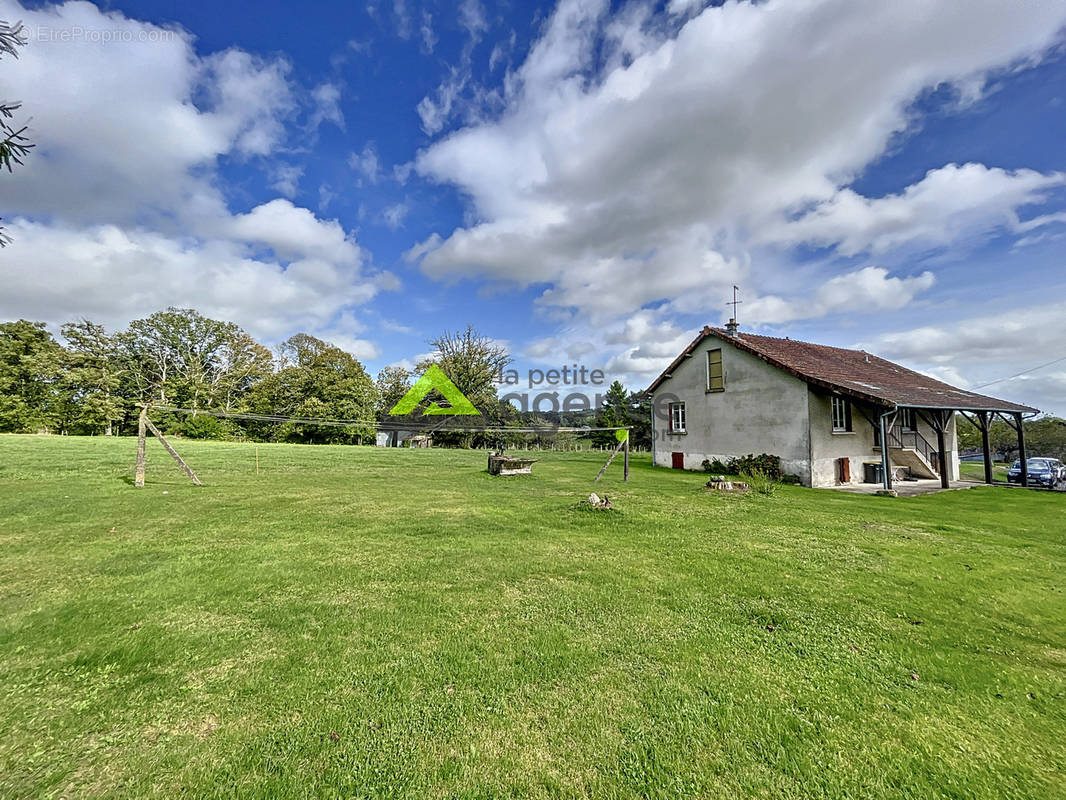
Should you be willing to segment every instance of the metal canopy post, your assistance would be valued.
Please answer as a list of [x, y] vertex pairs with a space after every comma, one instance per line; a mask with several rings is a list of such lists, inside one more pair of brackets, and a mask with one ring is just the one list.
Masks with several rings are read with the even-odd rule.
[[982, 436], [982, 449], [984, 464], [985, 481], [987, 485], [993, 483], [993, 468], [991, 460], [990, 435], [989, 429], [990, 421], [988, 412], [980, 411], [977, 415]]
[[889, 433], [895, 421], [897, 410], [893, 409], [892, 411], [886, 412], [880, 416], [880, 433], [882, 454], [883, 487], [886, 492], [892, 490], [891, 461], [889, 451]]
[[947, 415], [950, 412], [940, 411], [934, 412], [934, 419], [936, 423], [935, 428], [937, 439], [938, 457], [941, 482], [941, 487], [945, 489], [949, 488], [949, 480], [946, 451], [946, 439], [945, 434]]
[[1018, 439], [1020, 465], [1021, 473], [1021, 484], [1024, 488], [1028, 486], [1028, 472], [1025, 445], [1025, 438], [1022, 414], [1019, 411], [1013, 414], [1015, 421]]

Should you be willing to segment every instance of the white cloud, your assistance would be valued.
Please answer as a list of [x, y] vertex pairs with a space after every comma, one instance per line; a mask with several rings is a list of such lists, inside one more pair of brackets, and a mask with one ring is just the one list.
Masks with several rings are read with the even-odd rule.
[[[1061, 416], [1066, 415], [1066, 367], [1063, 362], [1008, 380], [999, 380], [1050, 362], [1062, 356], [1061, 342], [1066, 340], [1066, 303], [1058, 302], [1027, 308], [1005, 308], [1001, 313], [958, 319], [951, 322], [883, 334], [856, 346], [936, 375], [951, 383], [986, 394], [1030, 405]], [[984, 386], [989, 380], [998, 382]]]
[[[998, 2], [912, 1], [872, 5], [835, 0], [723, 4], [669, 24], [636, 8], [611, 17], [605, 0], [562, 0], [523, 64], [505, 80], [504, 112], [460, 130], [421, 151], [415, 166], [423, 177], [456, 186], [471, 202], [471, 223], [443, 237], [431, 238], [408, 253], [433, 278], [474, 275], [521, 284], [548, 283], [541, 303], [591, 314], [616, 314], [664, 299], [680, 306], [725, 290], [750, 261], [760, 231], [803, 208], [824, 208], [839, 227], [824, 234], [835, 245], [889, 247], [934, 236], [914, 209], [943, 201], [935, 217], [966, 236], [1010, 223], [1010, 215], [1058, 178], [1025, 171], [1009, 173], [974, 165], [939, 169], [902, 197], [852, 203], [867, 208], [854, 231], [846, 225], [844, 188], [913, 123], [912, 103], [927, 90], [948, 85], [973, 100], [994, 71], [1034, 64], [1059, 38], [1066, 7], [1054, 2], [1028, 3], [1023, 11], [1005, 16]], [[427, 132], [441, 131], [449, 103], [427, 100], [420, 109]], [[911, 228], [894, 228], [890, 217], [898, 204], [911, 214]], [[950, 183], [980, 185], [979, 197], [951, 196]], [[603, 69], [591, 61], [606, 36]]]
[[271, 188], [290, 198], [295, 196], [299, 187], [299, 181], [304, 173], [304, 166], [279, 163], [271, 169], [272, 180]]
[[[294, 90], [288, 81], [289, 65], [281, 59], [265, 60], [233, 49], [201, 58], [194, 52], [190, 35], [105, 13], [84, 2], [31, 10], [0, 0], [0, 18], [23, 19], [30, 40], [18, 59], [4, 61], [5, 91], [23, 99], [36, 148], [24, 167], [5, 177], [6, 196], [18, 198], [17, 213], [49, 215], [89, 222], [139, 221], [150, 215], [169, 215], [181, 207], [194, 211], [222, 204], [216, 189], [193, 172], [212, 169], [218, 157], [228, 153], [242, 158], [266, 154], [280, 142], [284, 122], [295, 109]], [[130, 41], [53, 40], [56, 33], [74, 29], [107, 31]]]
[[376, 359], [381, 353], [380, 347], [375, 343], [369, 340], [346, 335], [342, 333], [326, 330], [315, 334], [326, 341], [351, 354], [361, 361]]
[[410, 211], [410, 205], [405, 201], [386, 207], [382, 215], [386, 226], [392, 230], [396, 230], [402, 227], [405, 219]]
[[[279, 193], [295, 195], [303, 167], [277, 159], [296, 111], [313, 103], [324, 118], [341, 119], [331, 109], [333, 91], [324, 85], [307, 95], [291, 81], [289, 63], [283, 58], [262, 58], [235, 48], [208, 55], [197, 54], [192, 36], [181, 29], [165, 29], [81, 2], [31, 9], [0, 0], [0, 18], [23, 20], [31, 40], [17, 59], [5, 62], [4, 77], [13, 95], [24, 98], [36, 147], [24, 166], [4, 178], [9, 207], [4, 220], [15, 239], [0, 260], [0, 315], [37, 318], [54, 325], [83, 315], [115, 327], [170, 305], [193, 306], [207, 314], [236, 321], [257, 335], [273, 340], [298, 328], [314, 331], [395, 283], [395, 277], [367, 272], [364, 252], [336, 220], [325, 220], [283, 198], [264, 202], [245, 213], [233, 214], [226, 203], [216, 163], [223, 155], [261, 167]], [[56, 37], [55, 31], [108, 31], [109, 37]]]
[[422, 16], [422, 20], [420, 28], [420, 33], [422, 41], [422, 52], [428, 54], [432, 54], [435, 48], [438, 38], [432, 26], [432, 15], [427, 11], [423, 9]]
[[334, 263], [307, 254], [285, 265], [273, 259], [253, 256], [241, 242], [216, 237], [202, 242], [181, 240], [157, 232], [106, 225], [86, 227], [39, 223], [18, 219], [9, 226], [15, 242], [7, 248], [0, 266], [4, 290], [0, 295], [0, 316], [39, 319], [55, 324], [84, 316], [114, 328], [168, 306], [194, 307], [207, 315], [235, 321], [256, 335], [275, 341], [296, 329], [313, 330], [344, 309], [364, 303], [378, 291], [376, 286], [360, 278], [358, 262]]
[[373, 142], [367, 142], [360, 153], [351, 153], [348, 160], [349, 165], [360, 177], [357, 181], [357, 185], [372, 184], [377, 183], [380, 177], [381, 166], [379, 157], [377, 153], [376, 146]]
[[460, 23], [468, 32], [472, 37], [476, 37], [488, 30], [488, 24], [485, 15], [485, 10], [479, 0], [461, 0], [459, 8], [459, 19]]
[[237, 240], [268, 247], [281, 259], [314, 259], [357, 267], [362, 262], [362, 254], [353, 237], [349, 236], [337, 220], [320, 220], [308, 209], [294, 206], [289, 200], [276, 199], [259, 206], [247, 213], [230, 217], [218, 233]]
[[935, 276], [929, 270], [915, 276], [902, 278], [889, 275], [886, 269], [878, 267], [867, 267], [856, 271], [836, 276], [825, 282], [812, 296], [787, 299], [772, 295], [759, 297], [745, 302], [744, 317], [755, 324], [778, 324], [800, 319], [812, 319], [836, 313], [893, 310], [902, 308], [911, 302], [918, 294], [931, 288], [935, 282]]
[[458, 63], [447, 67], [447, 73], [434, 92], [422, 98], [416, 107], [423, 131], [431, 137], [443, 130], [460, 107], [462, 95], [472, 81], [472, 57], [474, 49], [489, 28], [484, 9], [479, 0], [461, 0], [459, 7], [459, 23], [467, 31], [467, 38], [462, 48]]
[[880, 254], [907, 246], [940, 246], [974, 238], [1002, 227], [1022, 232], [1062, 220], [1063, 214], [1051, 214], [1020, 223], [1017, 208], [1044, 201], [1049, 189], [1066, 183], [1066, 173], [1043, 174], [1027, 169], [1011, 171], [969, 163], [961, 166], [952, 164], [928, 172], [921, 181], [906, 188], [902, 193], [874, 199], [862, 197], [850, 189], [844, 189], [799, 218], [767, 229], [761, 235], [764, 240], [835, 246], [843, 256], [866, 252]]
[[411, 13], [407, 5], [406, 0], [393, 0], [393, 11], [396, 23], [397, 33], [402, 39], [406, 39], [410, 38], [412, 31], [412, 22]]
[[345, 120], [339, 104], [341, 93], [341, 88], [338, 84], [330, 82], [323, 82], [314, 88], [311, 93], [314, 104], [314, 110], [311, 115], [309, 126], [312, 130], [316, 130], [324, 122], [330, 122], [341, 130], [345, 130]]
[[423, 131], [431, 136], [441, 132], [451, 116], [458, 99], [470, 79], [470, 73], [468, 67], [450, 67], [448, 75], [441, 83], [435, 92], [434, 97], [426, 96], [418, 104], [416, 109], [422, 124]]

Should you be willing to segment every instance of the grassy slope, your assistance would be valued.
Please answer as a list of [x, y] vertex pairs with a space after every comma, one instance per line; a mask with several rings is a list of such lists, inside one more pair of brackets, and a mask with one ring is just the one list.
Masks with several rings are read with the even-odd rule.
[[608, 513], [577, 510], [601, 462], [599, 454], [545, 454], [531, 477], [490, 478], [479, 452], [260, 445], [263, 474], [256, 477], [252, 446], [183, 442], [178, 445], [208, 485], [192, 488], [156, 444], [150, 443], [149, 486], [137, 491], [129, 483], [134, 441], [0, 436], [0, 797], [60, 796], [375, 797], [1062, 797], [1066, 792], [1066, 545], [1063, 495], [982, 488], [904, 500], [782, 487], [773, 497], [706, 495], [699, 476], [651, 468], [644, 456], [626, 486], [616, 465], [600, 485], [620, 510]]

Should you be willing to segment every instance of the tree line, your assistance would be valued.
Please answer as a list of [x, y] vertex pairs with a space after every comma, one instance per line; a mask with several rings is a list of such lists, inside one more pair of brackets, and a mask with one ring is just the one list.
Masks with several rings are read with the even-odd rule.
[[[212, 319], [192, 309], [170, 308], [131, 322], [124, 330], [109, 332], [102, 325], [85, 319], [61, 325], [58, 341], [41, 322], [22, 320], [0, 323], [0, 432], [48, 432], [73, 435], [121, 435], [135, 432], [141, 406], [154, 406], [153, 419], [164, 432], [195, 438], [321, 443], [373, 443], [379, 421], [424, 428], [427, 419], [418, 419], [427, 403], [443, 399], [431, 392], [409, 418], [394, 419], [387, 413], [413, 384], [414, 373], [400, 366], [387, 366], [373, 379], [355, 356], [306, 332], [293, 335], [271, 351], [234, 323]], [[447, 332], [429, 341], [434, 355], [414, 367], [419, 374], [435, 362], [482, 414], [478, 426], [518, 427], [531, 424], [610, 426], [632, 424], [645, 410], [646, 402], [617, 383], [611, 386], [600, 409], [570, 414], [525, 414], [497, 397], [496, 375], [512, 360], [506, 350], [468, 325], [465, 331]], [[434, 432], [436, 445], [485, 446], [558, 443], [558, 437], [458, 432]], [[347, 420], [356, 424], [344, 427], [305, 423], [297, 419]], [[215, 416], [219, 413], [299, 418], [271, 420]], [[172, 412], [158, 406], [188, 409], [193, 413]]]
[[[1050, 416], [1023, 421], [1028, 457], [1051, 457], [1066, 461], [1066, 420]], [[989, 441], [994, 460], [998, 456], [1008, 461], [1016, 459], [1018, 455], [1018, 438], [1015, 429], [996, 417], [989, 426]], [[979, 450], [982, 442], [980, 430], [960, 414], [956, 419], [959, 450]]]

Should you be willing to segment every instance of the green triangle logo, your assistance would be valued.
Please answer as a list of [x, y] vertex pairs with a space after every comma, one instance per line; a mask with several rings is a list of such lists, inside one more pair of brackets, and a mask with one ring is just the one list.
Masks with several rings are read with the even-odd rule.
[[389, 412], [390, 415], [405, 415], [411, 413], [424, 398], [434, 389], [438, 390], [451, 405], [447, 409], [434, 402], [424, 411], [422, 415], [480, 415], [480, 413], [436, 364], [430, 366], [420, 378]]

